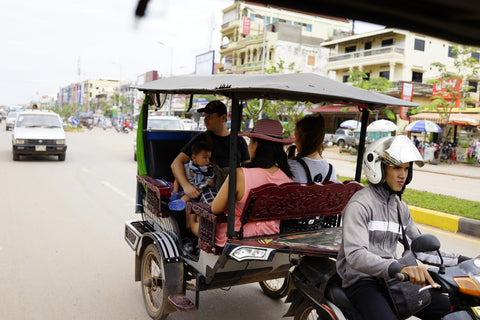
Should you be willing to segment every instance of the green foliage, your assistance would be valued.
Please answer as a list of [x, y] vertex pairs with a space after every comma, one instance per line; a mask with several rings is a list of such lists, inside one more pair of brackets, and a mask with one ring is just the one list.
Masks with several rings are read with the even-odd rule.
[[[275, 101], [263, 100], [262, 106], [259, 99], [253, 99], [246, 102], [248, 106], [244, 109], [246, 116], [245, 122], [248, 123], [252, 118], [255, 122], [258, 118], [261, 111], [263, 116], [277, 120], [281, 122], [284, 128], [284, 138], [291, 137], [294, 133], [295, 123], [304, 116], [303, 112], [299, 110], [301, 107], [300, 103], [289, 101]], [[280, 60], [277, 64], [272, 66], [271, 68], [265, 69], [265, 73], [269, 74], [291, 72], [295, 72], [295, 63], [293, 62], [285, 66], [285, 60]], [[307, 108], [313, 104], [307, 102], [305, 105]]]
[[454, 197], [421, 191], [406, 189], [403, 199], [407, 204], [423, 208], [461, 216], [474, 219], [480, 219], [480, 202], [461, 199]]
[[354, 86], [367, 90], [380, 92], [385, 93], [388, 89], [393, 87], [393, 84], [387, 79], [382, 77], [376, 78], [372, 78], [368, 79], [368, 76], [363, 72], [359, 70], [350, 70], [349, 75], [348, 82], [352, 82]]
[[[385, 93], [388, 89], [393, 87], [393, 83], [387, 79], [382, 77], [376, 78], [372, 78], [368, 79], [368, 76], [363, 72], [357, 69], [348, 71], [349, 75], [348, 82], [352, 83], [353, 86], [361, 88], [367, 90]], [[384, 108], [380, 112], [388, 117], [387, 118], [395, 122], [396, 122], [396, 117], [394, 113], [390, 109]]]
[[66, 105], [62, 107], [57, 106], [48, 109], [60, 115], [60, 117], [64, 119], [68, 119], [75, 111], [80, 110], [81, 107], [76, 105]]

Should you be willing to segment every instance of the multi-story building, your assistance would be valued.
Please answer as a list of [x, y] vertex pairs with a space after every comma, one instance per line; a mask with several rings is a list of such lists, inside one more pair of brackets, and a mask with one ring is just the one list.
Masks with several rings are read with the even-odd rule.
[[[360, 70], [370, 77], [374, 78], [383, 77], [393, 82], [394, 86], [387, 94], [400, 96], [402, 82], [408, 82], [413, 83], [414, 87], [413, 101], [420, 104], [429, 103], [432, 93], [432, 84], [427, 84], [428, 80], [438, 79], [442, 76], [437, 68], [431, 67], [432, 62], [439, 62], [447, 66], [447, 70], [456, 71], [453, 65], [455, 56], [453, 49], [455, 44], [448, 41], [400, 29], [385, 28], [380, 30], [373, 31], [324, 42], [321, 46], [330, 50], [326, 68], [329, 76], [339, 81], [346, 82], [349, 76], [349, 71], [355, 69]], [[471, 91], [472, 98], [479, 100], [477, 85], [479, 78], [468, 79], [470, 85], [474, 87]], [[478, 59], [479, 53], [471, 55]]]
[[88, 111], [93, 111], [99, 107], [102, 101], [105, 101], [113, 97], [120, 83], [120, 80], [112, 80], [99, 79], [95, 80], [87, 80], [82, 82], [74, 83], [60, 89], [58, 96], [58, 102], [61, 106], [66, 105], [74, 105], [85, 106]]
[[272, 7], [248, 1], [235, 1], [235, 3], [223, 10], [222, 41], [220, 52], [220, 61], [225, 65], [218, 73], [261, 73], [283, 60], [287, 66], [293, 63], [296, 70], [320, 73], [324, 73], [326, 58], [325, 51], [319, 45], [323, 41], [350, 33], [350, 24], [348, 20], [299, 12], [288, 11], [278, 7]]

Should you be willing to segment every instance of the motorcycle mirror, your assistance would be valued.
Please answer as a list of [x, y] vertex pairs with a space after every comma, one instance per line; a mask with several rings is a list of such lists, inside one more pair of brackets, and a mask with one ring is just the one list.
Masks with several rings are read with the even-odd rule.
[[431, 234], [422, 234], [413, 239], [413, 240], [411, 244], [411, 249], [415, 252], [428, 252], [435, 251], [439, 250], [440, 246], [440, 243], [438, 239], [435, 235]]

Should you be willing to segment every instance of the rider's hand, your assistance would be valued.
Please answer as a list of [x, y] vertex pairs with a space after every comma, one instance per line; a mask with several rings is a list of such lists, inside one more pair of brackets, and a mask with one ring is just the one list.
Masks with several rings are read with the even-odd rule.
[[183, 190], [186, 195], [192, 199], [197, 199], [200, 195], [200, 193], [193, 185], [189, 184], [188, 186], [183, 187]]
[[401, 269], [401, 273], [407, 273], [410, 279], [410, 283], [414, 284], [423, 285], [427, 282], [431, 285], [435, 287], [437, 286], [433, 279], [431, 277], [426, 268], [421, 266], [407, 266]]

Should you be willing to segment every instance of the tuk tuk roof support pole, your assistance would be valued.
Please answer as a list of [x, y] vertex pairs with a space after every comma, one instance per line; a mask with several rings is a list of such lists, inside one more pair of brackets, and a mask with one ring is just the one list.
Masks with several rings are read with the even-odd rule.
[[365, 108], [362, 108], [361, 126], [359, 143], [357, 155], [357, 161], [356, 166], [355, 181], [360, 182], [361, 178], [362, 167], [363, 157], [365, 149], [366, 134], [367, 126], [369, 115], [369, 109]]
[[229, 164], [230, 172], [229, 176], [228, 197], [228, 216], [227, 221], [228, 225], [227, 230], [227, 237], [231, 239], [234, 235], [235, 213], [235, 206], [236, 184], [236, 170], [238, 162], [237, 156], [238, 154], [238, 134], [240, 127], [241, 118], [242, 114], [242, 108], [238, 100], [233, 95], [232, 100], [231, 122], [230, 141], [230, 145]]

